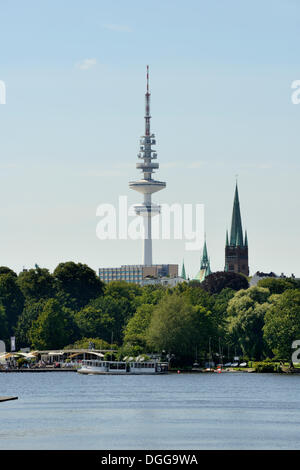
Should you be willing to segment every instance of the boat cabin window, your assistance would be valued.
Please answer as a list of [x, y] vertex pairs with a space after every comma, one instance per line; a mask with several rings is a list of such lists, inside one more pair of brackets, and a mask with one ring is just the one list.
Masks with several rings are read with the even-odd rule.
[[112, 370], [124, 370], [126, 368], [126, 364], [124, 363], [109, 363], [109, 368]]

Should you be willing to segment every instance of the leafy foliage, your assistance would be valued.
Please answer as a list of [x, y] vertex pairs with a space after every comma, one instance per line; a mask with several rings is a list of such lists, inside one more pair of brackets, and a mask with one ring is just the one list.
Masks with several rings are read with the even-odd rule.
[[108, 350], [117, 348], [117, 344], [112, 344], [112, 345], [105, 341], [100, 338], [85, 338], [85, 337], [76, 341], [72, 344], [70, 344], [64, 347], [64, 349], [89, 349], [90, 343], [93, 343], [94, 347], [94, 349], [108, 349]]
[[193, 306], [187, 299], [175, 294], [165, 296], [154, 310], [149, 327], [147, 331], [147, 342], [150, 348], [158, 352], [165, 350], [168, 353], [172, 353], [179, 357], [191, 358], [194, 357], [196, 345], [200, 349], [204, 348], [206, 344], [206, 339], [212, 331], [213, 327], [210, 317], [210, 312], [201, 306]]
[[285, 290], [290, 289], [295, 289], [297, 286], [297, 281], [293, 279], [269, 278], [264, 278], [259, 281], [257, 285], [260, 287], [268, 288], [271, 294], [280, 294], [284, 292]]
[[38, 300], [48, 298], [54, 297], [55, 293], [54, 279], [52, 275], [50, 274], [48, 269], [36, 267], [35, 269], [31, 269], [27, 271], [23, 271], [19, 274], [18, 279], [18, 284], [23, 294], [26, 299]]
[[128, 322], [125, 329], [124, 340], [125, 343], [129, 343], [134, 346], [137, 345], [145, 349], [146, 345], [146, 340], [147, 330], [150, 324], [153, 312], [155, 306], [151, 304], [143, 304], [137, 308], [137, 310], [135, 314]]
[[81, 263], [66, 262], [58, 265], [53, 274], [40, 267], [21, 272], [18, 277], [9, 267], [0, 266], [0, 336], [9, 346], [9, 336], [15, 335], [18, 348], [28, 346], [38, 349], [56, 349], [65, 347], [88, 348], [91, 341], [97, 349], [118, 349], [117, 357], [134, 356], [152, 351], [161, 354], [173, 354], [178, 364], [190, 364], [195, 358], [196, 350], [198, 359], [203, 360], [208, 358], [209, 343], [216, 359], [216, 351], [231, 350], [241, 351], [244, 356], [257, 361], [273, 356], [289, 360], [292, 354], [291, 345], [294, 339], [300, 339], [300, 283], [295, 279], [262, 279], [257, 286], [249, 288], [247, 277], [238, 274], [225, 272], [212, 273], [204, 282], [183, 282], [173, 288], [155, 285], [141, 286], [123, 281], [114, 281], [104, 285], [93, 270]]
[[233, 345], [238, 345], [242, 348], [243, 354], [251, 358], [256, 359], [262, 358], [266, 348], [263, 336], [264, 317], [268, 307], [269, 290], [264, 288], [256, 287], [251, 288], [237, 292], [229, 302], [227, 310], [228, 314], [228, 332]]
[[288, 289], [280, 295], [278, 294], [273, 295], [270, 299], [271, 303], [268, 308], [265, 317], [265, 324], [263, 328], [264, 336], [267, 343], [274, 354], [281, 359], [290, 360], [293, 351], [291, 349], [293, 341], [300, 339], [300, 289]]
[[3, 341], [8, 339], [9, 334], [8, 323], [6, 315], [5, 309], [2, 304], [1, 306], [0, 304], [0, 339], [3, 340]]
[[17, 283], [17, 278], [10, 273], [0, 274], [0, 302], [4, 307], [8, 324], [8, 334], [11, 335], [13, 334], [18, 318], [22, 312], [24, 305], [24, 297]]
[[67, 306], [73, 307], [75, 306], [78, 310], [88, 304], [90, 300], [102, 295], [103, 295], [104, 286], [94, 271], [85, 264], [70, 262], [60, 263], [55, 269], [53, 274], [57, 290], [61, 294], [66, 294], [66, 303], [69, 299], [69, 305]]
[[25, 306], [23, 310], [21, 315], [18, 317], [18, 321], [15, 330], [16, 342], [19, 348], [24, 347], [28, 347], [31, 343], [30, 335], [29, 335], [33, 322], [36, 321], [39, 316], [42, 312], [46, 302], [46, 299], [40, 299], [39, 301], [29, 300], [26, 301]]
[[17, 275], [14, 271], [9, 268], [5, 266], [1, 266], [0, 269], [0, 275], [5, 274], [10, 274], [15, 277], [17, 277]]
[[224, 272], [221, 271], [210, 274], [206, 278], [201, 284], [201, 288], [212, 294], [219, 293], [225, 288], [229, 288], [237, 291], [241, 289], [246, 289], [250, 286], [247, 279], [244, 275], [231, 272]]
[[49, 299], [45, 304], [42, 311], [36, 320], [32, 324], [29, 334], [33, 348], [44, 350], [62, 348], [67, 344], [71, 342], [75, 337], [75, 333], [76, 329], [74, 321], [72, 317], [71, 311], [61, 306], [56, 299]]

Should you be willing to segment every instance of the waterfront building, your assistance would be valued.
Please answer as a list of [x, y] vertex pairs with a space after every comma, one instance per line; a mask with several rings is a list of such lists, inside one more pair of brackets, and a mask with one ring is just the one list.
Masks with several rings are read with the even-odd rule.
[[112, 268], [99, 268], [99, 275], [100, 279], [104, 282], [109, 282], [115, 280], [121, 280], [132, 283], [136, 283], [141, 285], [145, 285], [145, 280], [148, 279], [153, 280], [153, 284], [156, 278], [157, 280], [165, 278], [171, 279], [178, 278], [178, 264], [158, 264], [156, 265], [147, 266], [143, 265], [123, 265], [120, 267]]
[[249, 282], [250, 287], [255, 286], [257, 285], [260, 280], [267, 278], [277, 278], [280, 276], [277, 276], [274, 272], [266, 273], [261, 272], [257, 271], [251, 278]]
[[280, 274], [282, 275], [276, 275], [274, 272], [266, 273], [258, 271], [251, 277], [251, 278], [249, 282], [250, 287], [255, 286], [257, 285], [260, 280], [268, 278], [283, 279], [292, 279], [298, 282], [299, 278], [296, 278], [294, 274], [291, 274], [291, 276], [287, 276], [283, 273]]
[[176, 276], [178, 277], [167, 277], [149, 278], [145, 278], [141, 283], [142, 286], [153, 285], [159, 285], [172, 288], [181, 283], [186, 281], [184, 278], [180, 277]]
[[237, 182], [236, 184], [231, 225], [230, 240], [228, 236], [228, 230], [226, 233], [225, 260], [225, 271], [240, 273], [249, 276], [248, 251], [248, 245], [247, 232], [245, 232], [245, 236], [243, 236], [242, 223], [241, 217], [239, 200], [238, 187]]

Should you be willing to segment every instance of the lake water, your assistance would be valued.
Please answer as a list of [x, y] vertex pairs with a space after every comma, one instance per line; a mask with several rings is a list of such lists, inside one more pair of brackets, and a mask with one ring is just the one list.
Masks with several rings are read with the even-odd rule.
[[0, 403], [0, 449], [144, 449], [296, 449], [300, 449], [300, 376], [291, 375], [237, 373], [209, 374], [170, 374], [163, 376], [85, 376], [70, 372], [48, 373], [18, 373], [0, 374], [0, 395], [12, 395], [20, 397], [17, 401]]

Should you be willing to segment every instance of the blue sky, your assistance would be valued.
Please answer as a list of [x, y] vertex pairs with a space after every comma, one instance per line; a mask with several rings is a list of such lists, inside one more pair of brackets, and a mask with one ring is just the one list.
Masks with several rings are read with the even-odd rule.
[[[236, 173], [238, 175], [243, 227], [248, 230], [250, 273], [260, 270], [300, 274], [300, 235], [299, 142], [300, 106], [291, 103], [291, 83], [300, 78], [299, 55], [299, 25], [300, 5], [297, 0], [240, 2], [236, 1], [167, 0], [55, 1], [1, 0], [0, 5], [1, 29], [0, 80], [6, 81], [6, 105], [0, 105], [0, 228], [1, 263], [19, 271], [36, 263], [53, 270], [60, 261], [72, 260], [87, 263], [93, 268], [141, 263], [142, 241], [124, 240], [99, 241], [96, 236], [96, 207], [102, 203], [117, 204], [119, 195], [127, 195], [130, 203], [141, 202], [139, 194], [129, 190], [127, 182], [140, 176], [135, 168], [139, 139], [143, 132], [145, 77], [146, 64], [150, 64], [152, 103], [152, 128], [156, 135], [160, 169], [157, 178], [167, 182], [167, 188], [153, 197], [156, 203], [204, 203], [207, 244], [213, 270], [224, 269], [225, 232], [230, 226]], [[153, 242], [154, 263], [181, 263], [184, 257], [187, 273], [193, 277], [199, 266], [200, 252], [185, 251], [185, 242], [178, 240]]]

